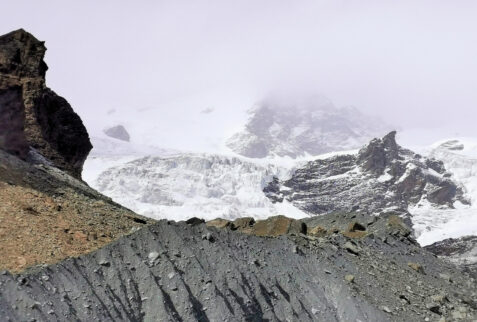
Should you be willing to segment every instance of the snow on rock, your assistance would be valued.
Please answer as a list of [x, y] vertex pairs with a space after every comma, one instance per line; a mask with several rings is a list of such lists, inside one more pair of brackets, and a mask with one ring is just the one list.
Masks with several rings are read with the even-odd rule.
[[455, 203], [453, 208], [435, 208], [424, 202], [418, 204], [409, 211], [413, 216], [414, 228], [420, 244], [427, 245], [449, 238], [457, 238], [469, 235], [477, 235], [477, 140], [465, 138], [463, 139], [452, 139], [439, 142], [433, 145], [431, 149], [428, 153], [429, 156], [440, 160], [444, 163], [445, 168], [452, 174], [453, 179], [462, 185], [465, 197], [470, 201], [470, 205], [464, 205], [460, 203]]
[[359, 147], [374, 137], [384, 135], [390, 129], [380, 121], [362, 114], [355, 107], [336, 108], [328, 99], [321, 97], [314, 97], [306, 100], [298, 101], [267, 99], [250, 111], [250, 118], [244, 130], [232, 136], [227, 142], [227, 146], [235, 152], [246, 157], [259, 158], [274, 156], [289, 156], [294, 158], [306, 155], [318, 155], [329, 152], [354, 149]]
[[462, 188], [451, 179], [451, 174], [446, 171], [442, 163], [436, 160], [423, 157], [399, 146], [395, 140], [395, 132], [391, 132], [381, 139], [374, 139], [356, 154], [339, 155], [326, 159], [319, 159], [312, 161], [297, 169], [289, 179], [283, 180], [274, 179], [264, 190], [265, 194], [276, 204], [287, 200], [300, 209], [308, 213], [318, 215], [338, 211], [351, 212], [360, 211], [378, 214], [386, 210], [395, 209], [406, 212], [409, 206], [413, 206], [425, 201], [435, 207], [450, 209], [456, 201], [466, 202], [462, 192]]

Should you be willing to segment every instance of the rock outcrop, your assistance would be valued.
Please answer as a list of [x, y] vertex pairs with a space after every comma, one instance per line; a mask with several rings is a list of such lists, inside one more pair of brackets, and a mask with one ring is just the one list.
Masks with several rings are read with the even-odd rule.
[[[29, 146], [38, 152], [55, 166], [62, 170], [66, 171], [77, 178], [81, 178], [82, 166], [92, 146], [87, 132], [80, 118], [73, 110], [67, 101], [45, 86], [45, 75], [48, 68], [43, 59], [46, 49], [44, 44], [26, 31], [21, 29], [0, 37], [0, 84], [2, 109], [1, 123], [6, 117], [3, 112], [8, 102], [10, 111], [22, 109], [22, 111], [13, 113], [14, 117], [14, 124], [10, 126], [9, 137], [4, 144], [0, 141], [0, 147], [15, 154], [20, 157], [25, 158], [29, 148], [25, 146], [24, 138]], [[21, 95], [13, 94], [17, 88], [21, 88]], [[5, 135], [0, 132], [0, 140]], [[12, 101], [13, 97], [17, 101]]]
[[124, 126], [120, 125], [116, 125], [116, 126], [111, 127], [104, 130], [104, 133], [108, 136], [122, 141], [129, 142], [130, 140], [130, 136]]
[[442, 162], [432, 159], [425, 158], [399, 146], [395, 140], [396, 132], [392, 132], [381, 139], [375, 139], [361, 149], [357, 155], [338, 155], [327, 159], [311, 161], [301, 168], [297, 169], [290, 179], [281, 182], [275, 178], [264, 190], [265, 194], [274, 202], [281, 202], [284, 198], [299, 208], [311, 214], [321, 214], [336, 211], [363, 211], [371, 213], [376, 213], [389, 208], [406, 210], [410, 206], [424, 200], [432, 204], [451, 207], [456, 200], [468, 202], [463, 196], [462, 188], [452, 180], [452, 175], [446, 171]]
[[[93, 251], [153, 221], [135, 214], [93, 190], [80, 180], [82, 165], [91, 147], [88, 135], [80, 119], [65, 100], [46, 87], [45, 82], [46, 65], [43, 60], [46, 48], [44, 44], [25, 31], [19, 30], [0, 37], [0, 244], [0, 269], [7, 269], [15, 273], [36, 265], [52, 264], [69, 257], [76, 256]], [[1, 315], [0, 320], [6, 320]]]

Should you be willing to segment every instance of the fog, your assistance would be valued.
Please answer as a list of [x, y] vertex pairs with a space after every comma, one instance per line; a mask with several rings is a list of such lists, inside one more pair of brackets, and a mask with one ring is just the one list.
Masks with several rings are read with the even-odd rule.
[[46, 61], [50, 68], [47, 74], [47, 85], [67, 99], [82, 117], [91, 133], [115, 122], [120, 122], [133, 129], [132, 140], [179, 148], [191, 148], [197, 144], [216, 144], [244, 122], [246, 110], [271, 92], [310, 93], [325, 95], [338, 106], [354, 105], [364, 112], [380, 116], [387, 122], [413, 133], [428, 133], [414, 139], [435, 140], [450, 135], [475, 135], [474, 124], [477, 117], [477, 1], [165, 1], [32, 1], [16, 0], [2, 4], [1, 34], [22, 27], [44, 41], [48, 48]]

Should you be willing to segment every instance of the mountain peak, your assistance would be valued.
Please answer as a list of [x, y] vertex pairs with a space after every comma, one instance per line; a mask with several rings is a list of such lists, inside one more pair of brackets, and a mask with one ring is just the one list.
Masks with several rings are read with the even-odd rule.
[[251, 116], [243, 131], [235, 134], [227, 142], [227, 146], [237, 153], [247, 157], [260, 158], [271, 156], [289, 156], [294, 158], [306, 155], [317, 155], [334, 151], [356, 149], [376, 135], [381, 135], [387, 131], [387, 127], [380, 122], [359, 112], [356, 108], [337, 108], [327, 99], [320, 96], [307, 99], [278, 101], [274, 99], [265, 100], [250, 112]]
[[399, 152], [400, 146], [396, 142], [396, 131], [392, 131], [386, 135], [381, 139], [375, 138], [368, 144], [359, 151], [358, 156], [358, 161], [361, 165], [364, 170], [374, 172], [378, 174], [382, 174], [387, 166], [395, 159], [399, 158]]

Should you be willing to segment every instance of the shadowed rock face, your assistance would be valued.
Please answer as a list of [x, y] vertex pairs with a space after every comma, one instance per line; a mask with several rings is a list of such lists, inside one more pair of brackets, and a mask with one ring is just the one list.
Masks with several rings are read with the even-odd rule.
[[[45, 75], [48, 68], [43, 59], [46, 49], [43, 43], [24, 30], [18, 30], [0, 37], [0, 89], [7, 90], [20, 87], [22, 91], [21, 96], [16, 98], [21, 101], [15, 103], [9, 102], [10, 110], [16, 106], [15, 112], [10, 112], [17, 115], [14, 128], [15, 133], [10, 135], [17, 137], [25, 137], [29, 146], [35, 149], [55, 166], [62, 170], [66, 171], [75, 177], [80, 179], [83, 164], [92, 146], [87, 132], [81, 120], [71, 107], [67, 101], [45, 86]], [[23, 143], [18, 143], [15, 154], [21, 157], [25, 157], [25, 148]], [[23, 111], [17, 111], [19, 105], [23, 106]], [[6, 105], [2, 102], [2, 111], [6, 109]], [[23, 122], [20, 120], [23, 113]], [[12, 152], [11, 148], [6, 150]]]
[[24, 132], [24, 126], [25, 118], [21, 87], [10, 87], [9, 89], [0, 89], [0, 148], [23, 159], [27, 156], [29, 148]]
[[404, 209], [425, 199], [433, 204], [451, 206], [456, 199], [467, 203], [463, 196], [462, 188], [451, 180], [451, 174], [447, 173], [442, 162], [432, 159], [425, 158], [399, 146], [395, 140], [395, 132], [391, 132], [381, 139], [374, 139], [367, 145], [361, 149], [357, 155], [339, 155], [328, 159], [311, 161], [302, 168], [297, 169], [291, 178], [282, 182], [275, 178], [264, 190], [265, 194], [274, 202], [282, 202], [284, 198], [301, 209], [313, 214], [319, 214], [337, 211], [357, 211], [378, 212], [390, 207]]

